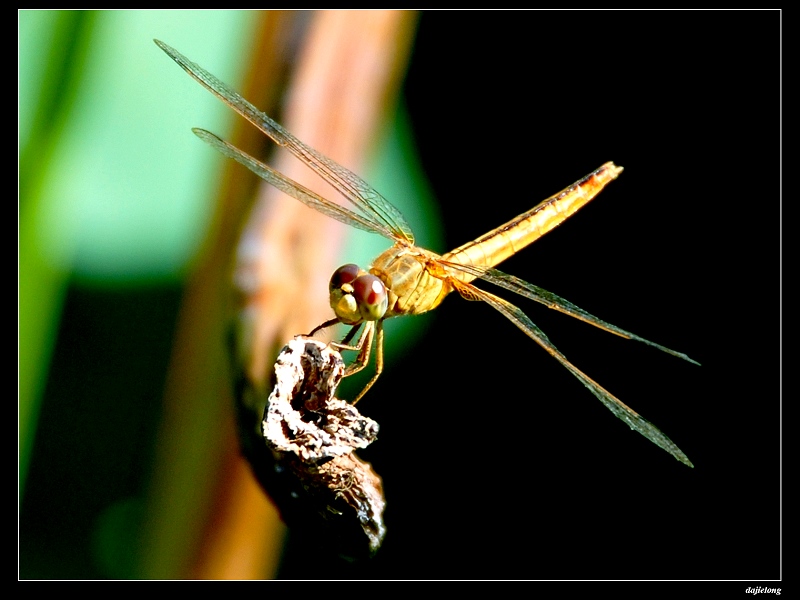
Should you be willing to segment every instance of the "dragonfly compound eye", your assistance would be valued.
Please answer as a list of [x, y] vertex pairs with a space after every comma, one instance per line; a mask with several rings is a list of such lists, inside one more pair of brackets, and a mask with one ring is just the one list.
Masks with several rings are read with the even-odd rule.
[[369, 321], [375, 321], [381, 319], [386, 312], [388, 305], [388, 296], [386, 288], [383, 282], [377, 277], [371, 274], [367, 274], [359, 277], [353, 282], [354, 296], [358, 305], [360, 313], [363, 319]]
[[352, 284], [358, 276], [361, 271], [357, 264], [347, 264], [338, 268], [333, 274], [330, 281], [329, 287], [331, 291], [336, 290], [341, 290], [343, 285], [348, 284]]
[[363, 321], [376, 321], [383, 317], [388, 307], [388, 296], [386, 288], [382, 281], [377, 277], [367, 273], [354, 264], [348, 264], [337, 269], [331, 277], [329, 288], [330, 292], [330, 304], [339, 320], [344, 323], [351, 324], [357, 324]]

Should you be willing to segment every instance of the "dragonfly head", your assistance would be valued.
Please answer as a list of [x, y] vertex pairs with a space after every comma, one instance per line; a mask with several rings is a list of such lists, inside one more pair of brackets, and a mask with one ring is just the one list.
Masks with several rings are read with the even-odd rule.
[[330, 304], [338, 319], [343, 323], [352, 325], [367, 321], [376, 321], [381, 319], [387, 311], [388, 303], [388, 295], [386, 287], [379, 278], [366, 272], [354, 264], [347, 264], [337, 269], [332, 276], [329, 287], [330, 295]]

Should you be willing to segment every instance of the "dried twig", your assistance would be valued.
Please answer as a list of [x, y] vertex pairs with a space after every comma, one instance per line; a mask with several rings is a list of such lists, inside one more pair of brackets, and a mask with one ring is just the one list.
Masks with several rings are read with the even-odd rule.
[[299, 335], [282, 350], [275, 364], [275, 384], [263, 417], [262, 430], [265, 445], [251, 445], [249, 458], [258, 479], [275, 502], [290, 527], [303, 530], [317, 542], [348, 558], [358, 558], [374, 554], [381, 545], [385, 532], [383, 520], [384, 501], [381, 478], [353, 452], [357, 448], [365, 448], [377, 438], [378, 423], [360, 414], [354, 406], [335, 397], [336, 388], [344, 375], [344, 364], [340, 354], [323, 343]]

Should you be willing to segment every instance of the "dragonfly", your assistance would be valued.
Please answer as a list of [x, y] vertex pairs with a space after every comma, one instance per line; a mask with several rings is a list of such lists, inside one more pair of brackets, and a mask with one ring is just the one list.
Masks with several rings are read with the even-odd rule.
[[309, 336], [338, 322], [352, 327], [337, 348], [359, 352], [345, 370], [345, 376], [354, 374], [368, 365], [373, 344], [375, 348], [375, 373], [352, 403], [359, 401], [376, 381], [384, 368], [384, 321], [392, 317], [421, 314], [434, 309], [453, 291], [468, 300], [483, 301], [498, 311], [566, 368], [619, 419], [690, 468], [693, 463], [664, 433], [576, 367], [523, 311], [510, 302], [475, 285], [476, 280], [485, 281], [627, 339], [638, 341], [699, 366], [694, 359], [604, 321], [551, 292], [493, 268], [498, 264], [556, 227], [585, 205], [622, 172], [622, 168], [609, 162], [515, 218], [472, 241], [441, 255], [415, 245], [413, 232], [399, 210], [359, 176], [302, 142], [216, 77], [165, 43], [154, 39], [157, 45], [192, 77], [260, 130], [279, 146], [285, 148], [331, 185], [353, 205], [351, 209], [324, 198], [206, 130], [193, 128], [195, 134], [224, 155], [233, 159], [278, 189], [315, 210], [354, 228], [381, 235], [394, 244], [376, 258], [368, 271], [350, 263], [338, 268], [331, 277], [329, 288], [330, 304], [335, 316], [314, 329]]

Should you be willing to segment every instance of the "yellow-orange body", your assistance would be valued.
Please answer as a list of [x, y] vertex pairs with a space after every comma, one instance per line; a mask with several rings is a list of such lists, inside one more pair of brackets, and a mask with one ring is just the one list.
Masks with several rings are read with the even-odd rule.
[[540, 203], [535, 207], [487, 233], [441, 256], [419, 247], [397, 243], [383, 253], [374, 261], [370, 271], [384, 282], [389, 292], [389, 307], [384, 317], [420, 314], [436, 308], [449, 293], [455, 289], [451, 279], [467, 284], [476, 277], [462, 270], [442, 268], [445, 263], [491, 268], [522, 249], [563, 222], [597, 195], [607, 184], [618, 176], [623, 169], [609, 162], [567, 188]]

